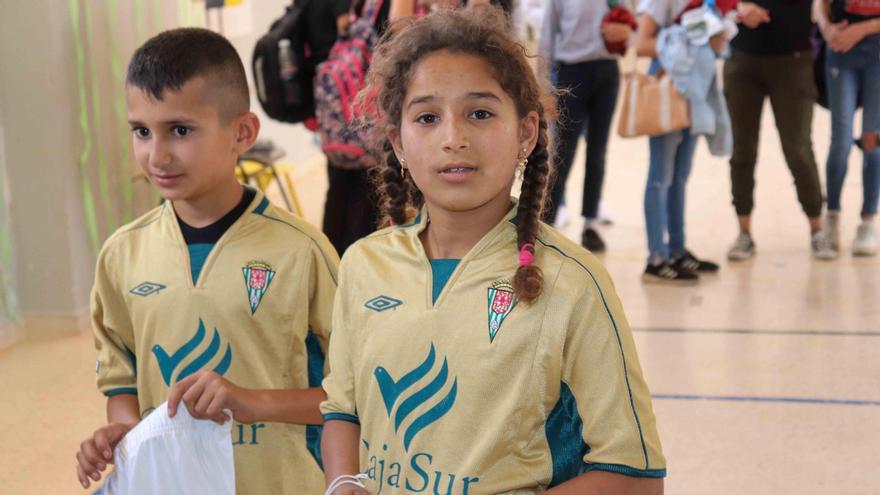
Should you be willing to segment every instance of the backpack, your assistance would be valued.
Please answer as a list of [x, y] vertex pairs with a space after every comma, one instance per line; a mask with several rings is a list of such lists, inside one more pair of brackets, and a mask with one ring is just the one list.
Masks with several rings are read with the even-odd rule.
[[352, 170], [369, 168], [377, 163], [377, 157], [367, 144], [366, 129], [359, 127], [358, 120], [365, 110], [354, 104], [355, 97], [365, 86], [365, 76], [372, 58], [373, 48], [377, 40], [376, 25], [378, 15], [384, 0], [367, 0], [359, 18], [352, 24], [347, 35], [336, 41], [327, 60], [318, 66], [314, 87], [315, 112], [318, 122], [322, 149], [330, 164], [339, 168]]
[[287, 7], [283, 16], [273, 22], [269, 31], [258, 40], [253, 52], [252, 65], [257, 97], [265, 113], [274, 120], [291, 123], [303, 122], [314, 115], [313, 82], [315, 68], [306, 43], [305, 7], [310, 0], [296, 0], [293, 5]]

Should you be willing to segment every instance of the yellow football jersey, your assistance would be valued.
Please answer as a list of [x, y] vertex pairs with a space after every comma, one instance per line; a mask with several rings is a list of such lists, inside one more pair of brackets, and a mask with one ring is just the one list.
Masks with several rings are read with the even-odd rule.
[[345, 420], [361, 424], [360, 464], [372, 494], [415, 493], [461, 495], [540, 492], [590, 470], [602, 470], [638, 477], [664, 477], [666, 470], [647, 385], [644, 380], [629, 327], [609, 275], [594, 256], [542, 223], [536, 244], [535, 262], [544, 273], [544, 293], [532, 304], [518, 302], [510, 283], [518, 263], [514, 208], [457, 265], [436, 300], [432, 303], [432, 269], [418, 237], [429, 221], [425, 208], [412, 224], [381, 230], [348, 249], [341, 263], [330, 350], [330, 373], [323, 383], [329, 398], [321, 407], [325, 420]]
[[[338, 258], [333, 248], [321, 233], [302, 220], [271, 205], [259, 192], [247, 209], [214, 246], [194, 284], [187, 248], [172, 206], [167, 202], [121, 229], [108, 239], [99, 256], [92, 298], [92, 315], [98, 353], [97, 384], [103, 394], [136, 393], [143, 417], [167, 399], [171, 385], [200, 370], [213, 370], [240, 386], [257, 389], [297, 389], [319, 386], [325, 372], [324, 357], [329, 337]], [[320, 427], [275, 423], [234, 424], [232, 430], [238, 494], [307, 494], [323, 492], [323, 475], [318, 463]]]

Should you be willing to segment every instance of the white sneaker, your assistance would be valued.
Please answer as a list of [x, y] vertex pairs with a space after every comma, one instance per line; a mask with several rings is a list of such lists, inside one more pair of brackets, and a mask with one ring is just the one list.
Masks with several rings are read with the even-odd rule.
[[878, 242], [874, 222], [864, 221], [858, 226], [857, 230], [856, 237], [853, 243], [853, 254], [856, 256], [873, 256], [877, 254]]
[[834, 250], [839, 250], [840, 243], [839, 222], [839, 216], [841, 214], [837, 211], [831, 211], [829, 210], [826, 215], [825, 223], [824, 227], [827, 233], [830, 242]]
[[839, 255], [838, 251], [833, 247], [829, 237], [825, 230], [818, 230], [811, 235], [811, 248], [813, 256], [816, 259], [826, 261], [836, 259]]
[[730, 261], [742, 261], [750, 259], [756, 253], [755, 245], [751, 237], [749, 232], [741, 231], [740, 232], [733, 245], [728, 251], [727, 256]]
[[601, 225], [613, 225], [614, 221], [613, 217], [610, 212], [610, 211], [605, 208], [601, 202], [600, 202], [598, 210], [598, 220]]
[[558, 229], [563, 229], [569, 225], [571, 219], [565, 204], [558, 206], [554, 221], [553, 226]]

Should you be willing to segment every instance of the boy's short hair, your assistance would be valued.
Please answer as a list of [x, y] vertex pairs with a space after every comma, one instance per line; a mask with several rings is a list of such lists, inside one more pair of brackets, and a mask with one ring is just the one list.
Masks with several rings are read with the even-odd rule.
[[241, 113], [249, 111], [250, 102], [247, 81], [243, 64], [236, 50], [225, 37], [207, 29], [199, 28], [179, 28], [162, 32], [147, 41], [136, 50], [129, 63], [125, 85], [138, 88], [157, 100], [161, 101], [165, 90], [178, 91], [194, 77], [201, 76], [206, 80], [206, 98], [217, 105], [221, 121], [225, 123]]

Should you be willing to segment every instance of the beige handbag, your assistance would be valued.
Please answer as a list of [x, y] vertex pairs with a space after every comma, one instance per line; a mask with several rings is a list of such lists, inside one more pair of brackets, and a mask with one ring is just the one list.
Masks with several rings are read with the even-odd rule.
[[662, 72], [654, 76], [649, 76], [638, 71], [633, 60], [632, 66], [623, 74], [623, 97], [617, 134], [625, 138], [660, 135], [688, 128], [691, 124], [688, 100], [675, 87], [669, 74]]

